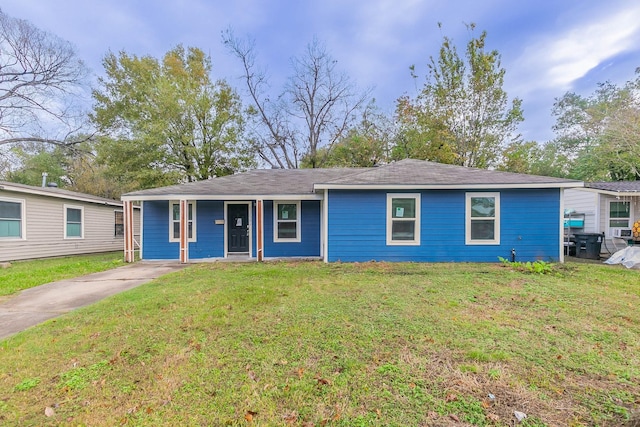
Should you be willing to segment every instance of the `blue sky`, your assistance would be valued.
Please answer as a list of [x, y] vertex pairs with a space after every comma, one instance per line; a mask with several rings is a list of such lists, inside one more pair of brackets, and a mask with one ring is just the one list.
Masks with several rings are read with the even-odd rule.
[[334, 0], [316, 1], [272, 0], [186, 0], [178, 1], [156, 0], [3, 0], [1, 8], [7, 15], [26, 20], [73, 43], [79, 54], [96, 75], [102, 74], [101, 60], [108, 51], [159, 57], [178, 44], [200, 48], [212, 57], [215, 78], [222, 78], [242, 90], [239, 64], [226, 50], [221, 41], [221, 31], [231, 27], [237, 36], [255, 38], [259, 64], [268, 70], [273, 88], [278, 89], [290, 71], [290, 58], [300, 55], [314, 36], [324, 43], [341, 68], [362, 88], [371, 87], [378, 104], [384, 111], [393, 112], [395, 100], [404, 93], [413, 96], [424, 82], [422, 77], [416, 82], [410, 77], [409, 66], [414, 64], [420, 76], [424, 76], [429, 56], [437, 54], [444, 34], [453, 39], [461, 54], [470, 34], [463, 23], [475, 23], [478, 31], [487, 30], [487, 48], [499, 50], [507, 73], [505, 86], [510, 98], [518, 97], [523, 100], [525, 120], [519, 129], [525, 139], [543, 142], [553, 137], [551, 109], [554, 99], [571, 90], [587, 96], [595, 90], [598, 82], [611, 81], [619, 85], [634, 77], [635, 68], [640, 67], [640, 2], [636, 0], [482, 0]]

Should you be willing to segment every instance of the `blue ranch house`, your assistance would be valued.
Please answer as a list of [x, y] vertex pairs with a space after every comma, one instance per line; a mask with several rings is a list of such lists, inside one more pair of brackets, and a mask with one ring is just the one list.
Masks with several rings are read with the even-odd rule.
[[[402, 261], [425, 262], [497, 262], [499, 257], [510, 258], [513, 250], [518, 261], [563, 261], [563, 192], [565, 188], [583, 187], [580, 181], [478, 169], [408, 159], [373, 168], [286, 169], [263, 169], [191, 183], [133, 192], [123, 195], [125, 217], [135, 202], [141, 203], [142, 218], [140, 255], [143, 260], [179, 260], [183, 262], [224, 259], [245, 259], [318, 258], [327, 262]], [[133, 233], [125, 233], [125, 259], [133, 262]]]

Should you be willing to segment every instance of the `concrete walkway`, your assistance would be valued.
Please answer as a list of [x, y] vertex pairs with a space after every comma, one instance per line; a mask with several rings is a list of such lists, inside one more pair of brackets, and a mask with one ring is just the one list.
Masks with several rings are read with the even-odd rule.
[[25, 290], [0, 304], [0, 340], [47, 320], [81, 307], [92, 304], [104, 298], [135, 287], [148, 282], [163, 275], [182, 269], [185, 265], [177, 263], [152, 263], [138, 262], [133, 264], [102, 272], [46, 284]]

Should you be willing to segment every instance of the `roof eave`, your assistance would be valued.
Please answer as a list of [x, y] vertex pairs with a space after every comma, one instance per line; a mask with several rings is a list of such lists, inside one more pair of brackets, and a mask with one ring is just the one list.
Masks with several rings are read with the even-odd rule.
[[266, 199], [267, 200], [323, 200], [322, 194], [314, 194], [307, 193], [305, 194], [277, 194], [269, 195], [265, 194], [261, 195], [257, 194], [222, 195], [216, 194], [203, 195], [193, 194], [165, 194], [143, 195], [128, 194], [121, 197], [121, 201], [153, 201], [176, 200], [200, 200], [223, 201], [240, 201]]
[[640, 197], [640, 192], [636, 191], [620, 191], [600, 189], [591, 187], [585, 187], [580, 189], [582, 190], [602, 194], [614, 196], [619, 197]]
[[118, 207], [122, 207], [122, 203], [116, 200], [99, 200], [78, 196], [51, 192], [44, 190], [30, 189], [4, 184], [0, 186], [0, 190], [3, 190], [18, 193], [35, 195], [82, 202], [103, 205], [109, 205]]

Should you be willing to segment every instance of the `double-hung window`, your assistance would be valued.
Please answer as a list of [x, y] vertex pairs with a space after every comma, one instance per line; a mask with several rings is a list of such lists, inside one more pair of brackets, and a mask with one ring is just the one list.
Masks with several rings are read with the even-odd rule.
[[24, 201], [13, 199], [4, 199], [0, 199], [0, 239], [24, 239]]
[[500, 193], [496, 192], [486, 193], [466, 193], [466, 244], [500, 244]]
[[[180, 202], [174, 201], [170, 203], [170, 209], [169, 213], [170, 217], [169, 240], [171, 242], [180, 242]], [[195, 221], [195, 207], [193, 202], [188, 202], [188, 216], [187, 220], [188, 232], [188, 242], [196, 242]]]
[[274, 202], [274, 242], [301, 242], [300, 229], [300, 211], [301, 205], [300, 201], [285, 201], [281, 202]]
[[65, 238], [70, 239], [82, 239], [84, 236], [84, 208], [80, 206], [71, 206], [65, 205], [64, 208], [65, 236]]
[[114, 211], [114, 236], [116, 237], [120, 237], [124, 236], [124, 218], [123, 211]]
[[420, 193], [387, 193], [387, 230], [386, 237], [387, 245], [420, 245]]
[[610, 201], [609, 208], [609, 227], [614, 228], [630, 228], [630, 220], [631, 216], [630, 209], [630, 201]]

